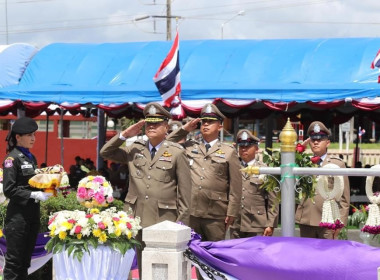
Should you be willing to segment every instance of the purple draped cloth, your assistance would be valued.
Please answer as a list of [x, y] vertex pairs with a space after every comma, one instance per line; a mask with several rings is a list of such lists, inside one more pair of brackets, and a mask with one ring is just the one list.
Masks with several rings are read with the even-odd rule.
[[194, 239], [189, 243], [189, 247], [193, 254], [207, 264], [219, 271], [232, 276], [240, 280], [279, 280], [319, 280], [323, 279], [336, 280], [377, 280], [377, 269], [380, 265], [380, 249], [353, 241], [287, 237], [259, 237], [237, 239], [214, 242], [204, 242]]
[[[50, 239], [50, 237], [46, 237], [44, 236], [49, 234], [48, 232], [46, 233], [39, 233], [37, 238], [36, 243], [34, 250], [32, 254], [32, 258], [43, 256], [47, 254], [47, 252], [44, 247]], [[0, 238], [0, 248], [3, 252], [5, 254], [7, 250], [6, 247], [6, 241], [4, 238]]]

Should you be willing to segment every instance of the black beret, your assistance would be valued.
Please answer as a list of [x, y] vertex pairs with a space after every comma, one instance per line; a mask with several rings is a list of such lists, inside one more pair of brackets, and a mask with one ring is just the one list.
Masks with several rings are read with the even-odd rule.
[[27, 134], [35, 132], [38, 128], [36, 121], [31, 118], [27, 117], [22, 117], [18, 119], [17, 119], [12, 126], [12, 132], [16, 134]]

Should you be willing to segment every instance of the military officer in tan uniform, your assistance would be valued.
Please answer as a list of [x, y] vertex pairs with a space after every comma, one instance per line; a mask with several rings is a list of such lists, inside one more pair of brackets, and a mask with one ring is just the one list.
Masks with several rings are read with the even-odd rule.
[[[119, 134], [115, 136], [103, 146], [100, 153], [103, 158], [128, 165], [130, 174], [129, 179], [129, 189], [125, 201], [127, 207], [131, 207], [135, 216], [141, 217], [141, 226], [144, 228], [162, 221], [167, 220], [175, 222], [180, 221], [187, 225], [189, 224], [189, 217], [191, 190], [191, 183], [189, 166], [184, 149], [181, 145], [165, 140], [168, 129], [168, 121], [171, 117], [170, 113], [157, 103], [148, 103], [144, 109], [145, 120], [142, 120], [126, 129]], [[147, 142], [143, 140], [137, 140], [130, 146], [123, 146], [127, 138], [138, 135], [145, 124], [145, 133], [149, 140]], [[141, 241], [141, 233], [139, 237]]]
[[[231, 238], [241, 238], [252, 237], [257, 235], [272, 236], [275, 227], [277, 227], [277, 219], [279, 206], [274, 192], [268, 192], [261, 188], [263, 181], [258, 175], [253, 175], [251, 176], [244, 172], [242, 172], [242, 194], [240, 214], [231, 228]], [[247, 129], [243, 129], [238, 132], [237, 137], [237, 142], [242, 168], [249, 166], [265, 166], [265, 164], [256, 160], [256, 154], [259, 149], [259, 145], [260, 139], [255, 136]]]
[[[296, 223], [299, 224], [301, 237], [305, 237], [327, 239], [336, 239], [339, 233], [339, 230], [331, 230], [318, 226], [322, 218], [322, 208], [324, 200], [317, 191], [314, 199], [314, 203], [309, 199], [303, 200], [298, 206], [296, 212]], [[345, 164], [340, 158], [331, 156], [327, 154], [327, 150], [330, 143], [330, 139], [331, 133], [322, 122], [316, 121], [311, 123], [306, 134], [310, 137], [302, 144], [309, 144], [312, 151], [319, 161], [319, 165], [323, 166], [330, 163], [336, 164], [341, 168], [345, 168]], [[349, 212], [350, 200], [350, 193], [348, 177], [344, 175], [344, 188], [342, 197], [337, 203], [339, 204], [341, 220], [346, 226]], [[329, 187], [333, 188], [333, 181], [329, 181]]]
[[226, 230], [234, 221], [238, 214], [241, 200], [241, 180], [240, 163], [235, 148], [231, 145], [220, 142], [218, 138], [220, 132], [223, 128], [222, 122], [225, 117], [214, 104], [207, 104], [202, 109], [200, 118], [194, 119], [187, 123], [182, 127], [170, 134], [167, 138], [175, 141], [183, 138], [190, 132], [196, 129], [199, 122], [201, 122], [200, 130], [203, 140], [200, 142], [193, 140], [189, 140], [182, 144], [185, 147], [190, 166], [192, 183], [190, 226], [198, 233], [202, 235], [202, 240], [207, 241], [217, 241], [225, 239]]

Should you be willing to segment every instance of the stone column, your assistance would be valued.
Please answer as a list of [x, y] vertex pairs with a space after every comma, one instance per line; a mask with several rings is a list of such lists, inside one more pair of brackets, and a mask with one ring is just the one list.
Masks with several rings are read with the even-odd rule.
[[191, 238], [191, 230], [189, 227], [168, 221], [164, 221], [154, 225], [143, 229], [142, 238], [146, 245], [146, 246], [142, 253], [142, 280], [191, 280], [191, 262], [182, 254], [187, 248], [187, 244]]

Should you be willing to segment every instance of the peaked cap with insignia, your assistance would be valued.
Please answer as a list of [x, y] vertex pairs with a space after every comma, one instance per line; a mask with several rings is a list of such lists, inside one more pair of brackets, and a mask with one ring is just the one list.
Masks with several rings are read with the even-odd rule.
[[222, 121], [226, 118], [225, 117], [219, 110], [215, 105], [210, 103], [211, 104], [207, 104], [202, 108], [200, 117], [203, 121], [203, 119], [216, 120]]
[[260, 139], [252, 134], [249, 130], [245, 129], [242, 129], [241, 131], [240, 129], [237, 135], [237, 145], [239, 146], [243, 146], [258, 145], [260, 141]]
[[151, 102], [146, 105], [143, 112], [145, 119], [146, 122], [155, 123], [161, 122], [163, 121], [167, 121], [171, 118], [171, 114], [164, 108], [158, 103], [154, 102]]
[[307, 131], [307, 135], [312, 139], [316, 139], [329, 138], [330, 134], [331, 136], [331, 131], [321, 122], [319, 121], [315, 121], [311, 123]]

